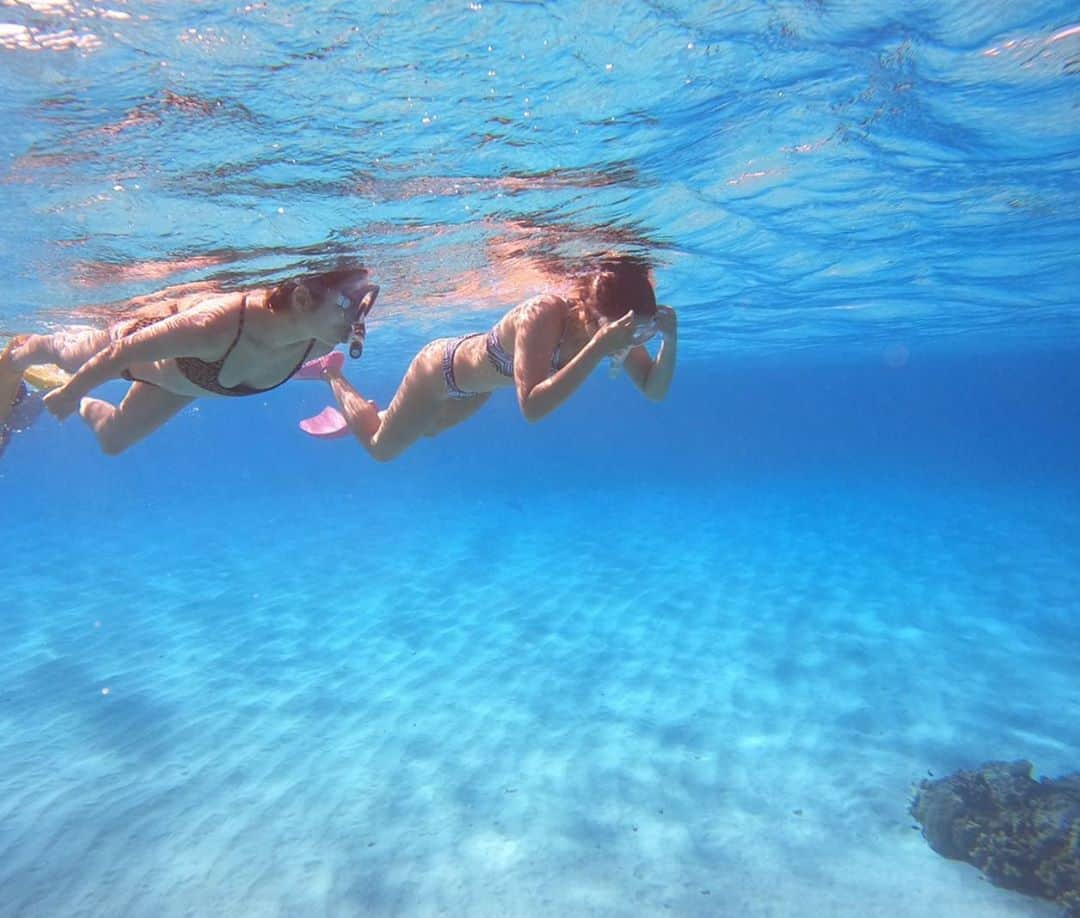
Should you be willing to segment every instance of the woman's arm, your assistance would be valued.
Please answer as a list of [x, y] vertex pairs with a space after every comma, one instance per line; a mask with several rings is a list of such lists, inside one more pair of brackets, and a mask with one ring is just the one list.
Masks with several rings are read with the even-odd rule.
[[45, 399], [46, 407], [61, 420], [75, 411], [81, 398], [102, 383], [118, 376], [125, 369], [135, 364], [185, 356], [213, 359], [221, 354], [234, 333], [238, 318], [235, 307], [223, 306], [190, 309], [115, 341], [92, 357], [61, 387], [52, 391]]
[[370, 450], [371, 440], [380, 425], [379, 411], [374, 402], [365, 399], [345, 378], [340, 369], [331, 368], [324, 371], [323, 377], [329, 384], [349, 428], [365, 448]]
[[644, 346], [633, 347], [623, 362], [623, 366], [631, 380], [650, 401], [661, 401], [667, 396], [674, 373], [677, 356], [677, 322], [674, 311], [665, 306], [659, 306], [656, 318], [657, 327], [662, 335], [662, 343], [654, 361]]
[[550, 376], [552, 358], [561, 338], [568, 305], [562, 300], [552, 297], [538, 302], [537, 306], [528, 310], [520, 320], [515, 343], [515, 381], [521, 413], [530, 422], [540, 419], [558, 407], [577, 390], [602, 359], [630, 343], [634, 331], [633, 312], [603, 326], [565, 366]]

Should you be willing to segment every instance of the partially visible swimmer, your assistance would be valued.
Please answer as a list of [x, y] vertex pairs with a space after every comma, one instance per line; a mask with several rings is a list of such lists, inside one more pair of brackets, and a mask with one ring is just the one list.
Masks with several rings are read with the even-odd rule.
[[43, 396], [41, 392], [31, 390], [21, 380], [6, 420], [0, 423], [0, 457], [2, 457], [14, 434], [24, 432], [30, 428], [40, 415], [43, 409]]
[[0, 457], [2, 457], [13, 436], [28, 431], [42, 414], [44, 409], [43, 399], [46, 392], [65, 383], [70, 376], [57, 366], [45, 365], [30, 367], [21, 381], [6, 419], [0, 423]]
[[[7, 424], [23, 399], [24, 375], [33, 365], [51, 363], [73, 375], [43, 397], [44, 407], [62, 420], [77, 410], [107, 455], [118, 454], [156, 430], [195, 399], [212, 396], [225, 397], [263, 394], [303, 372], [304, 363], [323, 357], [340, 344], [349, 341], [351, 354], [359, 356], [366, 331], [365, 320], [380, 288], [368, 282], [368, 271], [357, 267], [302, 277], [279, 285], [240, 292], [199, 293], [159, 298], [105, 329], [84, 328], [44, 335], [20, 335], [11, 340], [0, 356], [0, 424]], [[118, 377], [132, 382], [119, 406], [88, 395], [96, 386]]]

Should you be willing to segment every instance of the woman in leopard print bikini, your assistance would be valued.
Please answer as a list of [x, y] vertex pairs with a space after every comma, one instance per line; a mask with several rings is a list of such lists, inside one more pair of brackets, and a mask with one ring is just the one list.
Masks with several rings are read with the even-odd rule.
[[[135, 316], [112, 324], [108, 329], [88, 329], [44, 335], [24, 335], [13, 338], [0, 356], [0, 424], [13, 410], [26, 369], [37, 364], [54, 363], [74, 375], [44, 398], [45, 407], [62, 420], [77, 411], [96, 436], [104, 452], [116, 455], [154, 431], [196, 398], [211, 396], [245, 396], [269, 391], [293, 377], [305, 361], [325, 355], [337, 345], [362, 333], [364, 319], [378, 291], [362, 268], [347, 269], [308, 276], [273, 287], [239, 292], [214, 291], [163, 297], [140, 308]], [[115, 377], [132, 382], [119, 406], [88, 396], [92, 389]]]

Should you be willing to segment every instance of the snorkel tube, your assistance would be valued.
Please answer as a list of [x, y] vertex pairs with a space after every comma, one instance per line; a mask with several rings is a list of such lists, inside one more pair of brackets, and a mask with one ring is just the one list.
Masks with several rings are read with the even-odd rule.
[[350, 333], [348, 350], [350, 358], [354, 359], [358, 359], [362, 356], [364, 340], [366, 335], [366, 329], [364, 323], [360, 322], [353, 325]]
[[357, 304], [357, 313], [355, 321], [351, 325], [348, 343], [349, 358], [358, 359], [362, 356], [366, 332], [365, 318], [373, 306], [380, 290], [379, 285], [365, 284], [355, 292], [360, 295]]

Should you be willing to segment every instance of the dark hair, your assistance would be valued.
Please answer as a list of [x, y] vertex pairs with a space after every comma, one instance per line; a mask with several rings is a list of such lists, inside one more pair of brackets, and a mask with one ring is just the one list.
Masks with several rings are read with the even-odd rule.
[[339, 288], [368, 274], [367, 270], [361, 266], [308, 275], [282, 283], [275, 287], [268, 298], [267, 305], [273, 311], [281, 311], [290, 308], [292, 294], [298, 286], [304, 286], [313, 297], [323, 296], [332, 289]]
[[600, 314], [611, 320], [621, 318], [629, 309], [638, 315], [653, 316], [657, 310], [655, 292], [649, 277], [649, 266], [642, 260], [629, 256], [605, 256], [600, 261], [591, 279], [595, 307]]
[[277, 286], [272, 290], [266, 302], [269, 309], [274, 312], [285, 311], [291, 307], [291, 298], [292, 294], [298, 285], [295, 281], [288, 281]]

